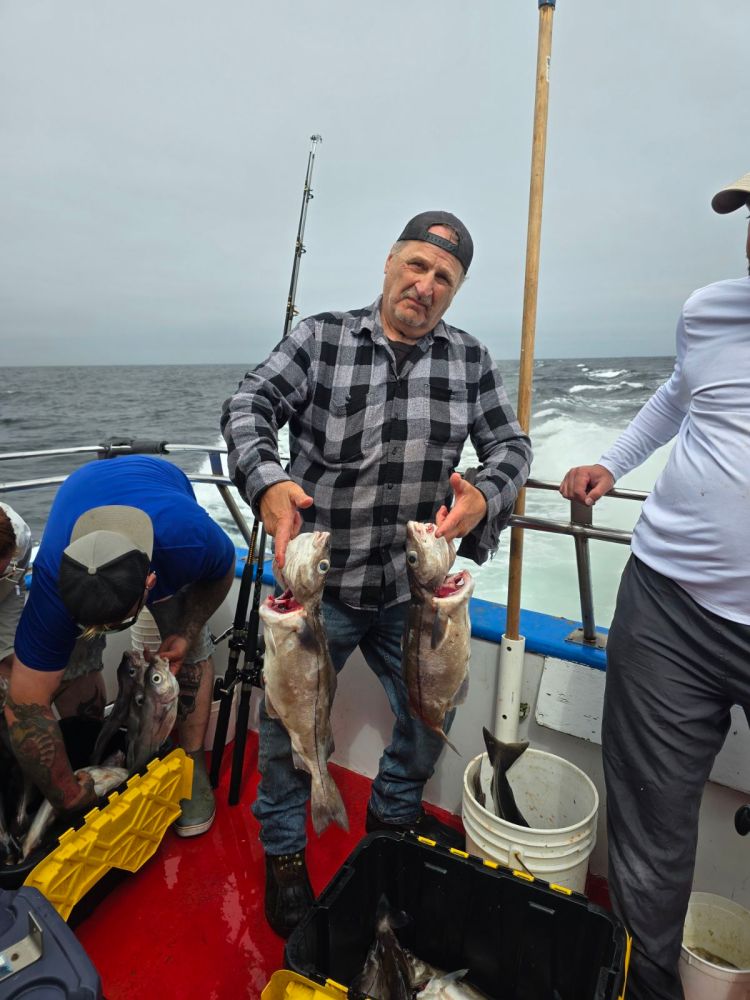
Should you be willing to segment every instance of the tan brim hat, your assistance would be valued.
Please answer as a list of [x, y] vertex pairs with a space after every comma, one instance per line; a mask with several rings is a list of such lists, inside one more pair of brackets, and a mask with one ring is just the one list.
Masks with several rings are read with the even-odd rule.
[[736, 182], [721, 190], [714, 196], [711, 203], [715, 212], [722, 214], [730, 213], [747, 204], [750, 199], [750, 173], [747, 173]]
[[80, 516], [74, 525], [71, 535], [71, 542], [97, 531], [113, 532], [123, 536], [131, 542], [134, 547], [147, 554], [150, 560], [153, 550], [153, 527], [150, 517], [141, 509], [123, 505], [109, 505], [90, 509]]

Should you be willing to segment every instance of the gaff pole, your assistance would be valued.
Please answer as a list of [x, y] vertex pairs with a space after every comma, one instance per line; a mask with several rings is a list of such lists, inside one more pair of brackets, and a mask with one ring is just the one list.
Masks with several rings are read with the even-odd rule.
[[[540, 246], [549, 97], [549, 79], [553, 18], [556, 0], [538, 0], [539, 26], [527, 239], [517, 415], [521, 427], [527, 434], [530, 427], [539, 270]], [[518, 732], [525, 640], [520, 634], [520, 620], [523, 544], [523, 529], [515, 527], [511, 529], [506, 628], [501, 647], [498, 705], [495, 727], [496, 735], [505, 742], [515, 742]], [[520, 491], [514, 510], [514, 514], [523, 515], [525, 511], [525, 490]]]
[[313, 196], [311, 184], [315, 153], [317, 143], [322, 142], [322, 135], [315, 134], [310, 137], [312, 144], [309, 153], [296, 241], [292, 272], [283, 333], [285, 338], [290, 331], [297, 311], [295, 307], [296, 292], [301, 258], [306, 251], [303, 241], [308, 205]]

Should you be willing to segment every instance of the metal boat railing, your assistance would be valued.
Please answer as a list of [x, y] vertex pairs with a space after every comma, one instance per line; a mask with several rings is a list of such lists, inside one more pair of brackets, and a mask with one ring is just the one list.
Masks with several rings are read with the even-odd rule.
[[[526, 515], [513, 515], [509, 523], [514, 527], [572, 537], [574, 541], [582, 627], [575, 630], [567, 637], [569, 641], [600, 647], [606, 646], [606, 636], [596, 631], [589, 541], [594, 540], [630, 545], [632, 532], [593, 524], [592, 508], [573, 500], [570, 504], [570, 519], [565, 521]], [[223, 447], [117, 438], [98, 445], [20, 452], [0, 453], [0, 462], [8, 461], [90, 455], [105, 459], [127, 454], [141, 454], [174, 455], [199, 452], [208, 456], [211, 472], [185, 472], [192, 483], [215, 485], [243, 539], [250, 545], [251, 529], [231, 492], [232, 482], [225, 473], [222, 456], [226, 455], [227, 449]], [[59, 475], [0, 483], [0, 495], [60, 485], [68, 475]], [[641, 502], [647, 498], [648, 492], [614, 489], [606, 497]], [[558, 492], [558, 483], [531, 478], [526, 485], [528, 489], [553, 492]]]

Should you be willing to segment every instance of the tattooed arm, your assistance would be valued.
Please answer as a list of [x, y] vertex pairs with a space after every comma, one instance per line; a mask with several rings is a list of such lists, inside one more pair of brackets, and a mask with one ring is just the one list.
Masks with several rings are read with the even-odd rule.
[[29, 778], [56, 809], [64, 810], [77, 809], [95, 800], [91, 778], [85, 773], [78, 776], [72, 770], [63, 742], [61, 732], [52, 712], [51, 701], [60, 683], [63, 671], [47, 672], [30, 669], [15, 657], [12, 667], [10, 685], [5, 712], [12, 747], [25, 776]]
[[174, 673], [181, 668], [185, 655], [205, 623], [220, 606], [230, 589], [234, 576], [234, 560], [226, 574], [217, 580], [207, 581], [197, 581], [184, 588], [172, 600], [179, 599], [181, 604], [180, 615], [182, 624], [180, 631], [166, 636], [159, 649], [159, 655], [169, 660]]

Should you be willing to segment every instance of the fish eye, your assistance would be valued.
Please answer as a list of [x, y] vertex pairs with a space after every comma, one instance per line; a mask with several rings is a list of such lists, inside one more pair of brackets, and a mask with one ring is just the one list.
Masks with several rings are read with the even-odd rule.
[[418, 555], [416, 551], [412, 550], [407, 552], [406, 560], [408, 564], [412, 566], [416, 566], [418, 562]]
[[130, 677], [135, 677], [137, 672], [136, 667], [132, 666], [128, 668], [128, 673]]
[[155, 672], [151, 675], [151, 680], [154, 685], [158, 685], [161, 683], [162, 679], [160, 674]]
[[330, 562], [326, 559], [322, 559], [318, 564], [318, 568], [319, 572], [323, 573], [327, 573], [330, 568]]

